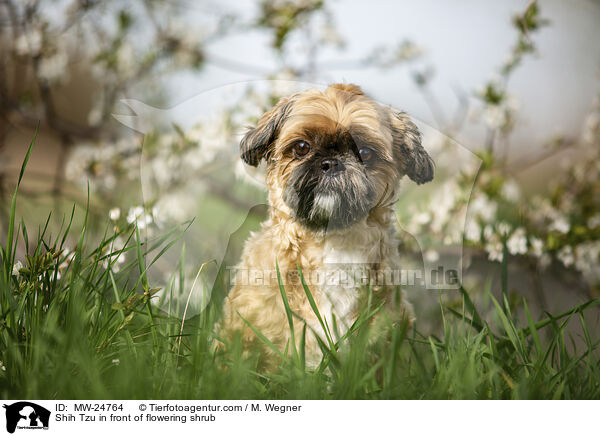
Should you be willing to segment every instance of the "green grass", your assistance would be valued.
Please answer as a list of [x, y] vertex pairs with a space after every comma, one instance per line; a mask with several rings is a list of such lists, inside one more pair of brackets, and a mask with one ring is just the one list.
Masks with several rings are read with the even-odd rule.
[[[462, 308], [445, 307], [441, 302], [439, 316], [444, 327], [440, 337], [420, 334], [418, 325], [412, 330], [380, 320], [375, 327], [370, 320], [380, 309], [369, 304], [348, 334], [337, 335], [332, 321], [318, 316], [329, 336], [320, 343], [324, 357], [318, 368], [306, 368], [303, 345], [308, 329], [282, 355], [282, 366], [271, 374], [260, 371], [258, 354], [244, 355], [238, 343], [231, 344], [227, 353], [215, 349], [214, 324], [219, 316], [219, 298], [215, 298], [201, 314], [185, 321], [158, 311], [151, 301], [156, 291], [147, 277], [148, 268], [185, 233], [185, 225], [143, 242], [135, 226], [114, 232], [108, 223], [101, 241], [88, 248], [87, 211], [73, 210], [53, 237], [48, 228], [49, 219], [41, 223], [34, 238], [16, 217], [18, 185], [11, 205], [7, 238], [0, 251], [0, 367], [0, 397], [4, 399], [138, 399], [199, 398], [214, 399], [375, 399], [600, 398], [600, 367], [597, 341], [587, 327], [585, 317], [600, 304], [598, 298], [558, 315], [545, 314], [539, 321], [532, 318], [525, 299], [517, 304], [508, 304], [506, 268], [504, 264], [500, 302], [487, 290], [494, 314], [486, 317], [461, 287]], [[18, 243], [27, 249], [26, 261], [18, 274], [13, 274]], [[77, 236], [70, 233], [75, 214], [82, 213], [83, 229]], [[117, 235], [129, 241], [122, 250], [110, 252], [109, 247]], [[569, 323], [580, 323], [582, 338], [572, 338], [567, 328]], [[117, 273], [114, 267], [115, 256], [121, 254], [130, 260]], [[279, 287], [290, 325], [294, 316], [287, 303], [285, 287]], [[66, 240], [78, 240], [74, 255], [64, 251]], [[317, 312], [309, 287], [303, 285], [307, 297]], [[256, 330], [267, 348], [271, 344]], [[374, 341], [372, 328], [380, 332]], [[517, 319], [526, 319], [522, 326]]]

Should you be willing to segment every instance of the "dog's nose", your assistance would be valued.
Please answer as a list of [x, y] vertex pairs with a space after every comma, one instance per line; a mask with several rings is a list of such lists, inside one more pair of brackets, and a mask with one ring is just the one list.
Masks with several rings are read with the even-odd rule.
[[321, 168], [324, 173], [331, 174], [343, 171], [345, 168], [344, 164], [338, 159], [332, 158], [326, 158], [321, 161]]

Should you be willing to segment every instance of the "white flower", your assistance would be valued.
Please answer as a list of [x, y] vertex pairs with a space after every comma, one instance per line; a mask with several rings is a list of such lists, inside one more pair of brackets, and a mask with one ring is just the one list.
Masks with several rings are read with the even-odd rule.
[[589, 218], [587, 222], [587, 226], [590, 228], [594, 228], [600, 226], [600, 213], [598, 213]]
[[524, 228], [519, 228], [513, 233], [507, 241], [507, 248], [510, 254], [514, 255], [519, 254], [525, 254], [527, 251], [527, 240], [525, 234]]
[[465, 237], [467, 240], [476, 242], [480, 240], [481, 234], [481, 227], [476, 221], [472, 219], [468, 219], [466, 223], [465, 230]]
[[456, 204], [456, 197], [460, 194], [460, 189], [455, 180], [449, 180], [443, 184], [441, 188], [435, 194], [432, 203], [436, 205], [431, 211], [433, 216], [430, 225], [431, 230], [437, 233], [441, 232], [444, 227], [448, 222], [452, 214], [452, 211]]
[[486, 243], [485, 249], [488, 253], [488, 259], [492, 261], [497, 261], [501, 262], [503, 259], [503, 247], [502, 243], [498, 242], [491, 242], [487, 244]]
[[189, 139], [200, 144], [199, 147], [192, 149], [185, 155], [184, 164], [189, 164], [192, 168], [192, 170], [196, 170], [214, 161], [218, 154], [228, 149], [229, 130], [227, 113], [223, 110], [218, 110], [217, 115], [213, 115], [202, 124], [196, 126], [185, 136]]
[[138, 206], [134, 207], [131, 207], [128, 212], [127, 219], [127, 223], [131, 224], [135, 222], [140, 230], [144, 229], [153, 222], [153, 218], [151, 214], [146, 213], [142, 206]]
[[487, 241], [491, 240], [494, 234], [494, 231], [491, 225], [490, 226], [489, 224], [484, 227], [483, 236], [484, 240]]
[[430, 222], [431, 218], [430, 214], [427, 212], [420, 212], [413, 216], [413, 221], [421, 226]]
[[109, 216], [110, 220], [115, 221], [116, 221], [120, 218], [121, 212], [119, 208], [114, 208], [109, 211]]
[[129, 211], [126, 219], [129, 224], [132, 224], [144, 211], [143, 207], [139, 206], [135, 206], [137, 207], [130, 207]]
[[505, 68], [508, 67], [510, 67], [515, 63], [517, 59], [515, 55], [512, 53], [506, 54], [503, 62]]
[[479, 195], [470, 201], [469, 206], [469, 210], [475, 217], [479, 217], [487, 222], [492, 220], [496, 213], [497, 208], [497, 204], [490, 201], [487, 195], [483, 194]]
[[173, 221], [180, 223], [190, 219], [194, 216], [197, 205], [195, 202], [190, 202], [189, 199], [194, 196], [189, 190], [173, 191], [167, 195], [163, 195], [158, 201], [155, 210], [153, 210], [153, 216], [158, 222]]
[[42, 37], [41, 33], [39, 29], [33, 29], [26, 33], [22, 33], [15, 41], [15, 51], [21, 56], [38, 54], [41, 49], [42, 43]]
[[40, 77], [49, 81], [53, 81], [59, 79], [65, 79], [67, 70], [68, 56], [65, 52], [61, 51], [49, 57], [44, 57], [40, 60], [38, 72]]
[[518, 184], [513, 180], [507, 180], [502, 187], [501, 193], [506, 200], [514, 202], [518, 200], [520, 196], [520, 189]]
[[151, 214], [145, 214], [142, 218], [142, 219], [137, 221], [138, 228], [143, 229], [147, 228], [149, 224], [150, 224], [153, 222], [153, 218]]
[[19, 276], [19, 270], [24, 267], [20, 261], [18, 261], [13, 265], [12, 274], [14, 276]]
[[570, 229], [570, 226], [568, 222], [564, 216], [558, 215], [551, 224], [549, 228], [551, 229], [549, 230], [554, 230], [564, 234], [568, 233]]
[[128, 212], [127, 218], [127, 222], [130, 224], [134, 223], [136, 220], [144, 214], [144, 208], [141, 206], [134, 206], [136, 207], [131, 207]]
[[396, 55], [396, 59], [400, 61], [412, 59], [422, 55], [424, 51], [424, 49], [411, 41], [406, 40], [399, 44], [398, 48], [397, 48], [395, 53]]
[[111, 246], [111, 250], [114, 251], [122, 251], [125, 246], [125, 241], [121, 236], [117, 236], [112, 242]]
[[509, 234], [512, 228], [510, 224], [505, 222], [500, 222], [497, 227], [498, 229], [499, 234], [504, 236]]
[[88, 124], [92, 125], [96, 125], [100, 123], [102, 119], [103, 113], [103, 103], [102, 99], [98, 98], [95, 104], [93, 104], [88, 114], [87, 119]]
[[433, 263], [439, 260], [440, 257], [438, 252], [432, 249], [430, 249], [426, 251], [424, 255], [426, 261], [430, 263]]
[[535, 257], [539, 258], [542, 256], [543, 252], [543, 241], [535, 237], [530, 237], [530, 242], [532, 253]]
[[532, 207], [536, 211], [535, 213], [541, 218], [546, 218], [551, 219], [557, 215], [558, 211], [555, 209], [547, 198], [539, 196], [540, 195], [536, 195], [531, 198], [530, 202]]
[[423, 226], [430, 223], [432, 219], [431, 214], [425, 211], [418, 211], [414, 204], [409, 210], [409, 217], [406, 222], [402, 223], [408, 233], [413, 234], [420, 232]]
[[500, 128], [506, 124], [507, 120], [506, 114], [505, 110], [501, 107], [497, 105], [486, 105], [483, 116], [485, 122], [489, 128], [494, 129]]
[[600, 241], [592, 241], [580, 244], [575, 247], [575, 268], [579, 271], [581, 271], [584, 276], [590, 283], [594, 284], [600, 280]]
[[574, 258], [573, 251], [571, 246], [564, 246], [557, 254], [557, 258], [562, 262], [565, 267], [569, 267], [573, 265], [574, 263]]
[[126, 261], [126, 254], [123, 250], [125, 246], [125, 241], [122, 237], [118, 236], [111, 243], [110, 247], [105, 251], [104, 255], [106, 256], [103, 262], [103, 266], [106, 270], [111, 264], [113, 272], [117, 272], [120, 270], [120, 266]]

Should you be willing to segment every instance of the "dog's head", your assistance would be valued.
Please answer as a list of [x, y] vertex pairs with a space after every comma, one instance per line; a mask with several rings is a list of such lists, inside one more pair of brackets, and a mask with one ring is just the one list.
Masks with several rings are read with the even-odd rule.
[[432, 180], [434, 171], [433, 161], [422, 146], [420, 132], [404, 113], [380, 105], [366, 96], [358, 86], [337, 84], [329, 86], [325, 91], [313, 89], [282, 99], [260, 119], [257, 126], [249, 130], [241, 141], [241, 157], [248, 164], [256, 167], [263, 158], [267, 161], [267, 180], [272, 206], [288, 207], [293, 217], [311, 230], [338, 229], [347, 227], [368, 216], [373, 209], [391, 204], [394, 200], [399, 180], [404, 174], [419, 184]]

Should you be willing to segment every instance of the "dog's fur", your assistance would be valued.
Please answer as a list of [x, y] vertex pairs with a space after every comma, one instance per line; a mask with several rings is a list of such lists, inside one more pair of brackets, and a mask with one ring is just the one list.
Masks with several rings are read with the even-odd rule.
[[[393, 206], [397, 198], [400, 179], [405, 175], [420, 185], [433, 179], [434, 163], [422, 146], [419, 130], [404, 113], [380, 105], [366, 96], [357, 85], [335, 84], [322, 91], [313, 89], [282, 99], [260, 119], [257, 126], [248, 131], [241, 143], [241, 157], [248, 165], [257, 166], [263, 158], [267, 163], [266, 178], [269, 202], [269, 216], [258, 233], [252, 234], [245, 245], [235, 284], [226, 298], [220, 336], [231, 339], [237, 331], [247, 347], [257, 342], [257, 337], [242, 318], [259, 330], [282, 351], [288, 346], [291, 336], [281, 294], [274, 271], [277, 263], [286, 283], [285, 290], [294, 318], [295, 337], [298, 342], [305, 320], [311, 332], [324, 338], [324, 333], [296, 274], [299, 266], [307, 279], [317, 272], [334, 273], [349, 264], [360, 269], [366, 277], [373, 277], [376, 272], [399, 268], [397, 239], [395, 234]], [[363, 308], [365, 286], [358, 283], [319, 282], [308, 284], [320, 311], [331, 327], [334, 319], [339, 329], [348, 329]], [[403, 298], [394, 302], [393, 286], [376, 286], [376, 296], [395, 308], [394, 319], [414, 320], [412, 306]], [[321, 356], [318, 344], [312, 333], [306, 333], [306, 356], [308, 365], [317, 365]], [[293, 149], [300, 140], [309, 145], [311, 151], [301, 156]], [[275, 353], [265, 348], [265, 362], [275, 362]], [[363, 159], [360, 149], [371, 149], [370, 159]]]

